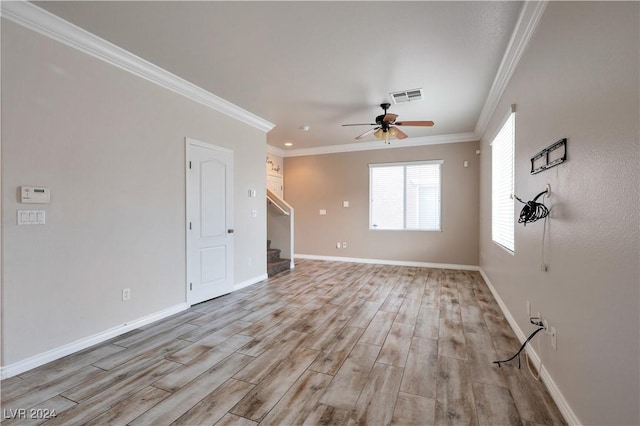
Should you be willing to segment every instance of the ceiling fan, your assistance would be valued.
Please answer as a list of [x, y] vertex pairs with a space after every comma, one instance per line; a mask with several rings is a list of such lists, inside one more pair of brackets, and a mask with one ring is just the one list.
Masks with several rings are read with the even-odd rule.
[[395, 126], [413, 126], [430, 127], [434, 125], [434, 121], [402, 121], [396, 122], [398, 115], [386, 112], [390, 106], [390, 103], [383, 103], [379, 106], [384, 110], [384, 114], [377, 116], [374, 123], [344, 124], [342, 126], [356, 126], [365, 125], [378, 126], [359, 135], [354, 139], [359, 140], [373, 133], [376, 138], [383, 140], [388, 144], [391, 137], [395, 137], [399, 139], [404, 139], [408, 137], [407, 135]]

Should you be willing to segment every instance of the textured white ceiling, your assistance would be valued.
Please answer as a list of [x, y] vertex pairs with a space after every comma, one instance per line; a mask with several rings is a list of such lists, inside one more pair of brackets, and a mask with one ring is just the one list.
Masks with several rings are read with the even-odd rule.
[[[389, 99], [389, 92], [423, 87], [425, 101], [392, 106], [390, 111], [400, 115], [400, 120], [434, 120], [434, 128], [402, 127], [410, 138], [447, 135], [473, 132], [522, 8], [522, 2], [201, 2], [37, 2], [39, 6], [275, 124], [275, 128], [267, 136], [269, 144], [285, 150], [284, 142], [292, 142], [295, 149], [355, 143], [353, 138], [370, 127], [341, 127], [345, 123], [370, 123], [381, 111], [378, 104]], [[304, 125], [310, 126], [308, 133], [299, 128]], [[364, 141], [376, 140], [373, 135]]]

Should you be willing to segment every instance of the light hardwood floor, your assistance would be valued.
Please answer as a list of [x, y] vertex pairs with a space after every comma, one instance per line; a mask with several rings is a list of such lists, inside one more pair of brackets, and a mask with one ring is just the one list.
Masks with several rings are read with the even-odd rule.
[[[498, 368], [492, 361], [509, 357], [519, 348], [518, 341], [478, 272], [301, 260], [296, 262], [296, 269], [234, 293], [195, 306], [187, 311], [1, 382], [3, 419], [20, 409], [55, 410], [57, 416], [44, 424], [219, 425], [349, 425], [425, 425], [434, 424], [531, 425], [566, 424], [543, 384], [534, 380], [525, 367], [518, 371], [517, 362]], [[4, 419], [3, 425], [43, 423], [43, 419]]]

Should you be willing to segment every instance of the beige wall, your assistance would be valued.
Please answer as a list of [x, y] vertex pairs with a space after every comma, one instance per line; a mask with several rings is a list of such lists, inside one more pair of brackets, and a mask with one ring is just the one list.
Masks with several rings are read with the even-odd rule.
[[[477, 142], [415, 147], [285, 158], [285, 200], [295, 208], [295, 254], [435, 263], [466, 265], [478, 265], [478, 192], [479, 158], [476, 154]], [[442, 159], [442, 232], [369, 230], [369, 163], [377, 163]], [[346, 249], [337, 249], [335, 244], [340, 241], [349, 243]], [[319, 209], [327, 209], [327, 216], [319, 216]], [[343, 208], [343, 201], [349, 201], [349, 208]], [[469, 168], [462, 167], [465, 160], [469, 161]]]
[[[265, 274], [266, 221], [264, 204], [266, 141], [264, 133], [112, 66], [3, 20], [2, 32], [2, 366], [13, 363], [185, 302], [185, 136], [234, 150], [235, 236], [235, 282], [239, 283]], [[51, 188], [50, 205], [19, 205], [16, 191], [20, 185], [39, 185]], [[31, 207], [46, 210], [46, 226], [16, 226], [16, 210]], [[131, 301], [121, 302], [121, 289], [131, 288]], [[247, 189], [257, 189], [258, 197], [249, 199]], [[258, 210], [258, 218], [251, 219], [250, 209]]]
[[278, 155], [270, 153], [267, 153], [266, 156], [267, 161], [271, 161], [271, 163], [267, 162], [266, 165], [266, 173], [269, 174], [284, 175], [284, 162], [282, 157]]
[[[504, 94], [490, 125], [487, 136], [493, 134], [512, 103], [516, 103], [516, 193], [528, 200], [551, 183], [551, 212], [546, 250], [549, 268], [546, 273], [540, 271], [540, 249], [543, 222], [516, 227], [514, 256], [507, 253], [491, 242], [491, 157], [488, 137], [482, 139], [481, 190], [481, 266], [519, 325], [527, 334], [531, 329], [525, 311], [527, 299], [557, 330], [558, 350], [553, 352], [546, 336], [541, 337], [538, 351], [546, 368], [582, 424], [595, 425], [640, 425], [639, 406], [639, 288], [640, 284], [639, 151], [639, 3], [586, 3], [554, 2], [549, 4], [534, 37]], [[562, 137], [568, 137], [568, 162], [536, 175], [529, 175], [529, 157]]]

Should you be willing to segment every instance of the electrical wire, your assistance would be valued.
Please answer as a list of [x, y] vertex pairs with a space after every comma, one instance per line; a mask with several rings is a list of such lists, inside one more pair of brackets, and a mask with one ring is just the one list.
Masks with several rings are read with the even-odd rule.
[[515, 354], [510, 358], [506, 360], [494, 361], [493, 363], [497, 364], [500, 368], [502, 363], [506, 363], [509, 362], [517, 357], [518, 357], [518, 369], [522, 368], [521, 367], [521, 363], [520, 354], [523, 350], [529, 341], [538, 333], [546, 328], [541, 326], [532, 333], [525, 341], [520, 348], [516, 354]]
[[[546, 229], [548, 217], [548, 211], [547, 209], [547, 214], [545, 214], [543, 224], [543, 231], [541, 245], [541, 270], [544, 272], [548, 271], [547, 270], [547, 266], [545, 262], [545, 255], [544, 251], [545, 247], [545, 241]], [[547, 193], [545, 190], [545, 192], [542, 199], [543, 204]]]
[[514, 194], [514, 198], [526, 205], [522, 209], [517, 223], [522, 223], [526, 226], [527, 223], [531, 223], [546, 217], [549, 213], [548, 208], [542, 203], [538, 203], [537, 200], [539, 197], [547, 194], [547, 189], [539, 194], [531, 201], [525, 202]]

